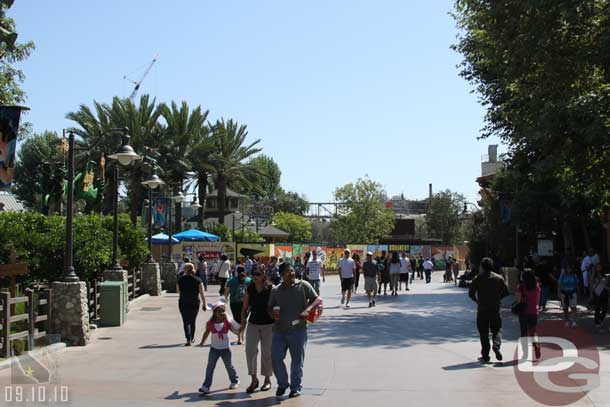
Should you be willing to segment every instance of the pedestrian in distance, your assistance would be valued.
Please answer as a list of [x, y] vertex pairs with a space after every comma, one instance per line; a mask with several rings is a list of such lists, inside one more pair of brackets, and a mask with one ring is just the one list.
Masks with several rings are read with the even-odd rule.
[[388, 264], [389, 269], [390, 281], [390, 288], [392, 296], [398, 296], [398, 287], [400, 275], [400, 270], [401, 264], [398, 252], [392, 251], [390, 260]]
[[297, 279], [302, 279], [303, 271], [303, 267], [304, 267], [300, 256], [297, 256], [294, 261], [294, 263], [293, 267], [295, 270], [295, 274]]
[[491, 258], [486, 257], [481, 260], [479, 268], [479, 273], [472, 281], [469, 288], [469, 297], [478, 304], [476, 324], [479, 332], [481, 347], [481, 355], [478, 360], [483, 363], [487, 363], [491, 360], [489, 355], [490, 351], [489, 334], [491, 330], [493, 347], [492, 348], [498, 361], [502, 361], [501, 346], [501, 334], [502, 322], [500, 314], [500, 308], [501, 300], [508, 295], [508, 287], [503, 277], [493, 272], [494, 268], [494, 264]]
[[362, 266], [360, 255], [356, 253], [355, 252], [352, 256], [353, 261], [354, 260], [356, 267], [354, 280], [354, 284], [353, 293], [356, 293], [357, 289], [358, 289], [360, 277]]
[[314, 250], [311, 257], [308, 261], [305, 267], [309, 283], [310, 283], [318, 295], [320, 294], [320, 278], [322, 278], [322, 282], [325, 282], [325, 272], [323, 264], [320, 258], [318, 257], [317, 250]]
[[459, 261], [455, 260], [454, 260], [452, 264], [452, 268], [454, 283], [457, 287], [459, 275], [460, 269], [460, 265]]
[[199, 346], [203, 347], [208, 337], [211, 337], [210, 350], [208, 356], [205, 379], [198, 391], [204, 395], [209, 394], [213, 379], [214, 372], [218, 359], [222, 359], [230, 379], [230, 389], [236, 389], [240, 382], [238, 375], [232, 363], [232, 356], [230, 348], [229, 331], [238, 334], [240, 329], [240, 325], [226, 315], [225, 303], [221, 302], [217, 302], [212, 307], [213, 315], [206, 325], [206, 329]]
[[379, 269], [379, 274], [380, 278], [379, 285], [378, 294], [381, 294], [381, 290], [383, 286], [383, 294], [387, 296], [387, 287], [390, 283], [390, 273], [388, 267], [388, 263], [386, 255], [386, 251], [384, 250], [381, 255], [381, 257], [377, 260], [377, 264]]
[[418, 273], [420, 280], [423, 280], [424, 278], [424, 265], [423, 267], [424, 260], [421, 255], [420, 255], [417, 261], [417, 265]]
[[208, 279], [207, 275], [208, 273], [208, 265], [202, 253], [201, 252], [198, 256], [197, 273], [196, 272], [197, 277], [201, 280], [205, 291], [207, 291]]
[[[521, 347], [523, 351], [523, 359], [527, 360], [529, 349], [529, 338], [535, 338], [539, 311], [538, 307], [541, 291], [541, 287], [534, 273], [531, 269], [527, 268], [523, 271], [522, 281], [517, 288], [515, 296], [515, 301], [523, 305], [518, 316], [520, 325]], [[541, 353], [540, 344], [533, 341], [534, 355], [536, 360], [540, 359]]]
[[399, 286], [399, 290], [402, 290], [402, 284], [405, 283], [405, 291], [409, 291], [409, 282], [410, 264], [410, 260], [406, 257], [406, 253], [403, 251], [400, 258], [400, 273]]
[[[268, 391], [271, 387], [272, 365], [271, 353], [272, 341], [272, 326], [274, 321], [267, 311], [272, 285], [267, 281], [265, 273], [262, 267], [252, 269], [252, 282], [248, 287], [243, 299], [243, 305], [241, 315], [241, 331], [247, 328], [245, 337], [248, 374], [251, 376], [251, 383], [246, 390], [247, 393], [253, 393], [259, 386], [259, 380], [257, 374], [257, 362], [259, 351], [259, 344], [260, 342], [261, 364], [261, 374], [264, 378], [264, 382], [261, 391]], [[247, 320], [248, 311], [250, 315]]]
[[415, 256], [411, 254], [410, 261], [411, 275], [410, 279], [410, 283], [414, 283], [413, 282], [415, 278], [415, 274], [417, 271], [417, 260]]
[[594, 320], [596, 332], [601, 332], [603, 322], [608, 311], [609, 301], [609, 296], [608, 277], [604, 274], [602, 264], [596, 264], [591, 286], [593, 297], [593, 301], [595, 308], [595, 316]]
[[[344, 252], [344, 256], [340, 259], [338, 263], [338, 267], [340, 272], [341, 282], [341, 293], [342, 297], [341, 301], [341, 305], [345, 304], [346, 309], [350, 308], [350, 304], [352, 293], [352, 289], [354, 282], [354, 277], [356, 269], [356, 264], [354, 260], [350, 256], [350, 250], [345, 248]], [[347, 302], [345, 302], [347, 293]]]
[[[248, 287], [251, 283], [251, 278], [247, 277], [244, 266], [239, 265], [237, 268], [237, 276], [232, 278], [227, 282], [224, 295], [225, 297], [225, 302], [229, 302], [233, 319], [240, 325], [242, 321], [242, 317], [243, 299]], [[242, 344], [243, 340], [243, 330], [238, 336], [238, 345]]]
[[229, 261], [227, 256], [223, 254], [220, 258], [220, 262], [218, 264], [218, 270], [217, 274], [220, 285], [219, 291], [219, 295], [224, 295], [226, 283], [230, 277], [231, 266], [231, 262]]
[[267, 268], [267, 274], [269, 279], [272, 283], [273, 285], [277, 285], [281, 282], [281, 278], [279, 270], [278, 258], [275, 256], [271, 256], [270, 261]]
[[422, 268], [423, 268], [426, 280], [426, 284], [429, 284], [431, 281], [431, 277], [433, 270], [434, 265], [430, 259], [431, 258], [426, 258], [426, 259], [422, 264]]
[[[312, 286], [305, 281], [296, 282], [294, 268], [288, 263], [284, 263], [280, 271], [283, 279], [282, 283], [272, 289], [268, 305], [268, 311], [275, 321], [273, 326], [272, 343], [272, 359], [273, 371], [278, 383], [276, 394], [277, 398], [283, 396], [288, 388], [290, 388], [289, 398], [299, 397], [301, 393], [304, 362], [307, 339], [307, 320], [309, 313], [319, 305], [321, 300]], [[291, 363], [290, 382], [284, 361], [288, 350], [290, 353]]]
[[[191, 346], [194, 341], [196, 328], [196, 320], [200, 306], [203, 304], [202, 310], [206, 312], [207, 304], [202, 282], [195, 274], [195, 266], [191, 263], [186, 263], [184, 270], [184, 274], [178, 278], [176, 290], [179, 295], [179, 309], [183, 322], [184, 333], [186, 340], [185, 346]], [[201, 297], [201, 303], [199, 299]]]
[[364, 286], [366, 293], [368, 297], [369, 304], [369, 308], [375, 306], [375, 301], [377, 293], [378, 285], [377, 283], [379, 270], [376, 262], [373, 258], [373, 253], [369, 251], [366, 255], [366, 258], [362, 266], [363, 273], [364, 277]]
[[559, 295], [564, 313], [565, 325], [570, 328], [575, 328], [577, 324], [576, 322], [577, 306], [577, 293], [579, 281], [577, 276], [575, 275], [572, 267], [568, 266], [561, 275], [559, 279]]

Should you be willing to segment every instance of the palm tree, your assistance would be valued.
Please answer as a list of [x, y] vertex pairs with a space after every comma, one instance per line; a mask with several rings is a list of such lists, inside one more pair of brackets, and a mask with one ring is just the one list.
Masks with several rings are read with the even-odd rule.
[[[121, 140], [117, 137], [106, 136], [100, 141], [101, 134], [111, 128], [129, 128], [131, 138], [130, 143], [135, 150], [141, 153], [146, 149], [158, 147], [161, 140], [160, 134], [162, 129], [158, 121], [161, 114], [161, 105], [157, 105], [155, 98], [151, 99], [148, 95], [142, 95], [138, 105], [127, 98], [114, 97], [111, 105], [94, 102], [95, 113], [85, 105], [81, 105], [78, 111], [69, 113], [65, 117], [75, 122], [79, 127], [71, 129], [82, 138], [85, 146], [89, 146], [89, 153], [98, 158], [102, 153], [106, 156], [116, 151], [121, 146]], [[136, 162], [131, 168], [126, 169], [129, 173], [127, 187], [129, 191], [128, 200], [131, 221], [135, 224], [145, 195], [145, 191], [141, 183], [147, 172], [142, 162]], [[107, 166], [105, 180], [111, 180], [112, 174]], [[112, 199], [112, 194], [105, 188], [106, 199]], [[99, 142], [95, 149], [90, 147]], [[108, 182], [107, 186], [112, 183]]]
[[260, 142], [260, 138], [248, 145], [244, 145], [247, 134], [246, 125], [240, 125], [231, 119], [226, 122], [222, 118], [212, 127], [215, 150], [211, 157], [211, 163], [214, 168], [214, 181], [217, 192], [217, 205], [219, 213], [219, 223], [223, 225], [226, 212], [226, 194], [229, 184], [236, 184], [243, 183], [247, 172], [252, 170], [249, 164], [244, 161], [261, 151], [261, 148], [254, 147]]
[[196, 143], [193, 145], [189, 154], [189, 160], [192, 164], [192, 172], [195, 173], [195, 188], [196, 188], [200, 206], [197, 217], [198, 227], [203, 229], [205, 203], [209, 180], [210, 175], [213, 174], [214, 170], [212, 159], [215, 149], [214, 133], [211, 133], [208, 126], [204, 126]]
[[[175, 193], [183, 189], [183, 184], [188, 172], [193, 169], [194, 163], [198, 159], [197, 155], [191, 153], [199, 144], [201, 139], [208, 131], [205, 124], [209, 111], [198, 106], [191, 111], [187, 103], [183, 101], [179, 107], [174, 101], [171, 106], [161, 105], [161, 111], [166, 123], [163, 133], [163, 140], [159, 149], [160, 157], [159, 164], [164, 170], [165, 180]], [[181, 205], [176, 205], [175, 220], [175, 232], [181, 231], [182, 209]]]

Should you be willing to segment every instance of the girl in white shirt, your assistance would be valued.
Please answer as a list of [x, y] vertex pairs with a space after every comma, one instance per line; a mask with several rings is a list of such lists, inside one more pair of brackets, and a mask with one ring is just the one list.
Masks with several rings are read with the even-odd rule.
[[236, 389], [240, 382], [236, 371], [232, 363], [232, 357], [230, 349], [229, 331], [239, 335], [240, 326], [232, 319], [227, 317], [226, 312], [225, 303], [218, 302], [212, 306], [213, 313], [212, 318], [208, 321], [200, 346], [204, 346], [207, 339], [211, 334], [210, 351], [208, 357], [205, 380], [199, 391], [205, 395], [209, 394], [213, 379], [213, 375], [218, 359], [222, 358], [224, 364], [231, 382], [230, 389]]

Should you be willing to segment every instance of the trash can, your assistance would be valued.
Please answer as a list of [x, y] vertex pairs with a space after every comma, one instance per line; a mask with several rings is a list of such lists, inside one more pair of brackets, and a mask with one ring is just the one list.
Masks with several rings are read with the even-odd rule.
[[106, 281], [100, 284], [100, 324], [103, 326], [120, 326], [124, 324], [126, 319], [126, 306], [125, 301], [126, 283], [121, 281]]

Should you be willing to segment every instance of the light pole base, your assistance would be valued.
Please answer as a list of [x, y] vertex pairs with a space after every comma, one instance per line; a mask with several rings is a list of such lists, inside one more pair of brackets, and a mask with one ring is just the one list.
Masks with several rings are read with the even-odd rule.
[[143, 263], [142, 265], [141, 290], [143, 294], [148, 294], [151, 296], [160, 296], [162, 292], [160, 268], [158, 263]]
[[160, 263], [160, 272], [162, 283], [162, 289], [170, 293], [176, 293], [177, 273], [177, 264], [173, 262], [169, 262], [165, 263]]
[[52, 300], [51, 304], [52, 308], [50, 325], [52, 333], [59, 334], [63, 340], [74, 346], [84, 346], [88, 344], [90, 339], [89, 317], [89, 313], [86, 282], [54, 282], [52, 285]]

